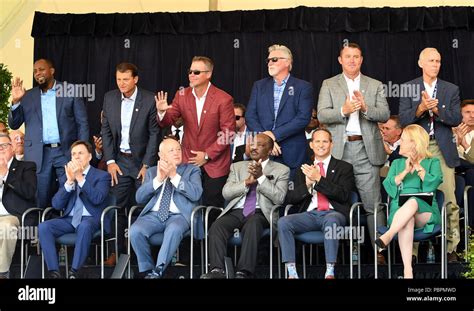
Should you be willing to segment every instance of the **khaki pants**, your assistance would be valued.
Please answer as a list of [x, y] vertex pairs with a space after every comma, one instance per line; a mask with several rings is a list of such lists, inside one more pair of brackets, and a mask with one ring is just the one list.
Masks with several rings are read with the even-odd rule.
[[441, 168], [443, 175], [443, 181], [439, 188], [444, 194], [445, 203], [448, 202], [452, 202], [455, 204], [451, 204], [446, 208], [447, 216], [447, 252], [450, 253], [456, 250], [460, 240], [459, 211], [459, 207], [457, 204], [455, 194], [455, 169], [448, 167], [440, 150], [436, 141], [432, 140], [429, 145], [429, 150], [435, 158], [440, 159]]
[[18, 233], [19, 221], [16, 216], [8, 215], [0, 216], [0, 273], [9, 271], [11, 263], [15, 250], [17, 239]]

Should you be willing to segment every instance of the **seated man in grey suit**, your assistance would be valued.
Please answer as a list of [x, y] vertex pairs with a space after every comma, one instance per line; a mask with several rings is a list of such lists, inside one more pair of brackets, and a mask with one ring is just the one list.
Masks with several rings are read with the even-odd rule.
[[331, 133], [325, 129], [318, 129], [313, 132], [312, 140], [309, 144], [313, 152], [312, 161], [302, 165], [300, 170], [296, 173], [294, 187], [288, 191], [287, 199], [288, 203], [299, 205], [299, 213], [286, 216], [278, 220], [278, 233], [282, 256], [282, 260], [285, 264], [289, 278], [298, 278], [295, 263], [295, 242], [294, 235], [311, 231], [324, 231], [324, 244], [326, 263], [325, 279], [334, 279], [334, 267], [337, 260], [338, 246], [337, 227], [343, 226], [348, 222], [351, 200], [351, 192], [355, 187], [355, 183], [352, 164], [339, 160], [331, 156], [333, 144]]
[[210, 229], [209, 234], [209, 253], [211, 272], [202, 275], [201, 278], [207, 279], [214, 278], [225, 278], [224, 263], [224, 258], [226, 254], [228, 238], [233, 234], [235, 229], [239, 229], [242, 237], [242, 245], [241, 254], [237, 266], [236, 278], [249, 278], [253, 275], [257, 260], [257, 247], [263, 231], [270, 226], [270, 213], [272, 206], [283, 203], [287, 192], [290, 169], [286, 166], [269, 159], [273, 146], [273, 140], [265, 134], [258, 134], [251, 144], [251, 150], [250, 155], [253, 161], [243, 161], [232, 164], [230, 173], [223, 190], [223, 197], [229, 203]]
[[[173, 137], [166, 137], [159, 146], [159, 158], [158, 165], [150, 168], [146, 172], [145, 181], [137, 191], [136, 196], [137, 203], [145, 206], [139, 217], [131, 227], [129, 233], [132, 246], [137, 258], [140, 272], [149, 272], [144, 278], [151, 279], [162, 278], [164, 271], [170, 262], [184, 235], [190, 227], [191, 215], [193, 209], [197, 204], [202, 194], [201, 172], [198, 167], [187, 163], [182, 163], [182, 153], [180, 143]], [[154, 233], [164, 232], [164, 237], [155, 266], [151, 253], [150, 246], [148, 240]]]

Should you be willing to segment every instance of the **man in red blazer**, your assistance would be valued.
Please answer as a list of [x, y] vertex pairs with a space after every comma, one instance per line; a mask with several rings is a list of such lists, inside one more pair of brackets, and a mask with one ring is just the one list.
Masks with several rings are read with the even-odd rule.
[[213, 61], [207, 57], [195, 56], [188, 72], [190, 87], [177, 90], [171, 106], [167, 102], [167, 93], [159, 92], [155, 98], [158, 114], [157, 119], [159, 126], [163, 128], [172, 125], [179, 117], [183, 117], [184, 127], [184, 136], [182, 141], [183, 155], [183, 162], [191, 163], [201, 167], [203, 179], [203, 205], [224, 206], [224, 201], [222, 194], [222, 189], [225, 184], [230, 168], [231, 160], [229, 147], [235, 131], [235, 119], [233, 105], [233, 98], [228, 94], [210, 83], [213, 69]]

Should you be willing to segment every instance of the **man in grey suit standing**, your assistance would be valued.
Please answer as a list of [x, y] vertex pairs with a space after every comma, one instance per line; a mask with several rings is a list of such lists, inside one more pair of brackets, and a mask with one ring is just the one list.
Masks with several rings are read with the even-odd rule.
[[[240, 257], [237, 266], [236, 278], [252, 278], [257, 261], [257, 251], [258, 243], [264, 230], [270, 226], [270, 213], [273, 205], [283, 204], [288, 188], [290, 169], [285, 165], [272, 161], [269, 157], [273, 149], [273, 139], [265, 134], [258, 134], [251, 144], [250, 154], [252, 161], [243, 161], [232, 164], [230, 173], [223, 190], [223, 197], [229, 203], [210, 229], [209, 234], [209, 252], [211, 272], [201, 275], [202, 279], [225, 278], [224, 263], [227, 247], [227, 242], [235, 229], [239, 229], [242, 237], [242, 245]], [[274, 217], [274, 226], [278, 217]]]
[[454, 262], [458, 260], [456, 250], [458, 244], [460, 240], [459, 215], [459, 208], [456, 203], [455, 190], [455, 167], [461, 165], [452, 128], [458, 126], [462, 120], [460, 105], [459, 88], [453, 84], [437, 78], [441, 65], [441, 54], [434, 48], [425, 48], [420, 54], [418, 64], [424, 75], [405, 83], [401, 90], [413, 90], [412, 94], [422, 94], [418, 96], [410, 96], [410, 94], [402, 94], [399, 107], [400, 123], [404, 127], [410, 124], [417, 124], [423, 127], [428, 133], [430, 137], [429, 151], [440, 161], [443, 177], [443, 182], [438, 188], [445, 194], [445, 202], [455, 203], [447, 206], [448, 224], [447, 249], [449, 262]]
[[16, 77], [12, 84], [12, 105], [8, 120], [11, 129], [18, 129], [24, 122], [25, 126], [24, 161], [31, 161], [36, 163], [38, 184], [37, 190], [38, 206], [42, 208], [50, 206], [52, 197], [55, 191], [54, 180], [59, 180], [65, 173], [64, 166], [70, 161], [70, 146], [77, 140], [89, 140], [89, 129], [86, 110], [83, 99], [77, 94], [70, 95], [65, 89], [66, 82], [60, 82], [54, 79], [55, 68], [51, 60], [45, 59], [38, 59], [34, 64], [34, 79], [39, 85], [27, 91], [23, 88], [23, 81]]
[[[112, 191], [117, 199], [117, 206], [128, 207], [135, 205], [135, 192], [143, 182], [147, 168], [157, 164], [157, 147], [159, 130], [156, 118], [156, 107], [153, 93], [137, 86], [138, 78], [138, 68], [132, 63], [121, 63], [116, 66], [116, 80], [118, 89], [107, 92], [104, 97], [103, 108], [102, 136], [104, 157], [107, 165], [107, 169], [112, 179]], [[126, 226], [125, 217], [119, 217], [119, 253], [124, 252], [123, 233]]]
[[[381, 82], [361, 74], [360, 69], [363, 61], [362, 50], [356, 43], [350, 43], [341, 49], [338, 60], [342, 67], [343, 73], [323, 81], [319, 96], [318, 107], [318, 121], [326, 126], [333, 136], [334, 146], [332, 154], [335, 158], [348, 162], [353, 165], [356, 185], [368, 216], [368, 229], [373, 244], [375, 237], [375, 231], [373, 219], [374, 205], [381, 201], [381, 191], [379, 174], [380, 166], [384, 164], [386, 157], [382, 139], [377, 122], [386, 122], [390, 115], [388, 104], [386, 100]], [[382, 225], [386, 222], [383, 213], [377, 213], [377, 223]], [[379, 264], [384, 261], [383, 256], [379, 253]]]

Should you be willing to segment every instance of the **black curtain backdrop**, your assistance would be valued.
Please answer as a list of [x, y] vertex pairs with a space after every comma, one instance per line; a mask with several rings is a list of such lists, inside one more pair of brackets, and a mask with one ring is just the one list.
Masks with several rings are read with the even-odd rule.
[[[456, 84], [460, 87], [461, 99], [474, 98], [474, 56], [474, 7], [398, 8], [314, 8], [300, 7], [292, 9], [246, 11], [189, 13], [52, 14], [36, 12], [31, 35], [35, 38], [34, 58], [50, 58], [55, 62], [57, 80], [73, 83], [93, 84], [95, 88], [95, 101], [86, 101], [91, 129], [91, 135], [100, 132], [99, 116], [105, 92], [115, 88], [115, 65], [123, 61], [135, 63], [139, 68], [139, 86], [154, 92], [161, 90], [167, 91], [172, 96], [182, 86], [187, 86], [187, 70], [194, 55], [210, 56], [216, 62], [212, 82], [232, 95], [235, 101], [247, 104], [253, 82], [268, 76], [265, 60], [268, 46], [278, 43], [288, 46], [293, 52], [294, 62], [292, 74], [313, 84], [315, 93], [315, 107], [322, 81], [341, 72], [337, 57], [341, 46], [347, 42], [356, 42], [362, 47], [364, 58], [362, 72], [389, 85], [402, 83], [421, 75], [417, 62], [420, 51], [429, 46], [438, 48], [442, 56], [441, 78]], [[392, 114], [398, 114], [398, 97], [388, 97]]]

